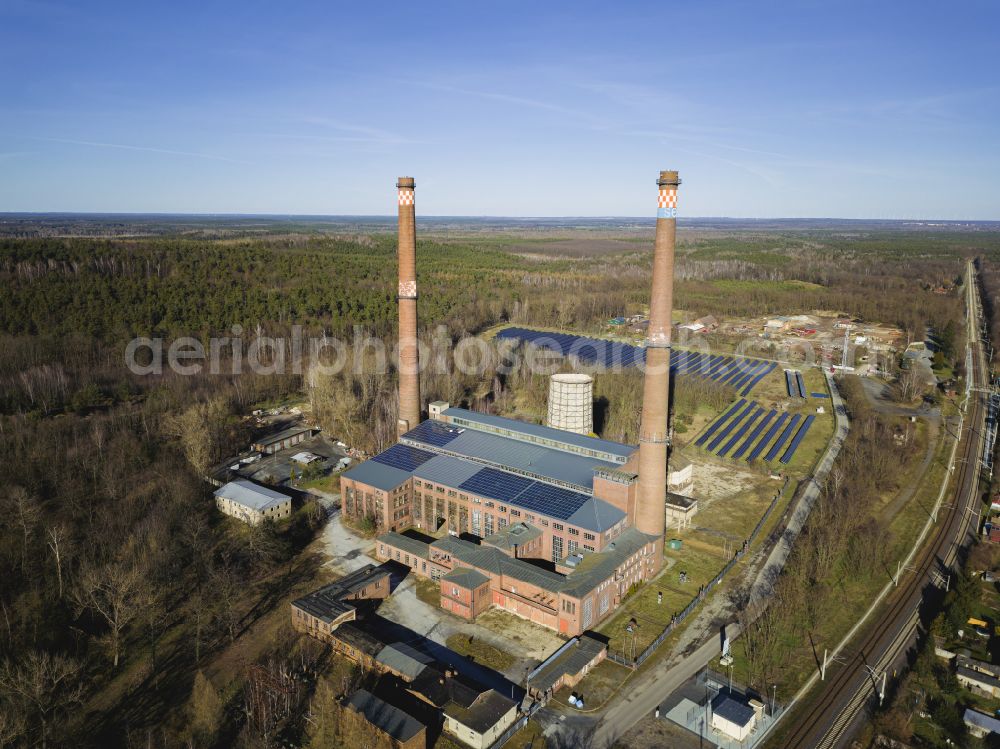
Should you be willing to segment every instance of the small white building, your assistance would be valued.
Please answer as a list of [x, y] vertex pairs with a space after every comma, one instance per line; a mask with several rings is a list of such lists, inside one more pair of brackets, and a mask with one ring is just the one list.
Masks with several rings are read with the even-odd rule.
[[748, 704], [738, 697], [725, 692], [720, 692], [713, 699], [711, 703], [712, 711], [711, 725], [713, 729], [736, 741], [744, 741], [753, 730], [756, 724], [757, 716], [756, 711]]
[[693, 463], [677, 450], [673, 449], [669, 457], [668, 464], [668, 492], [687, 496], [691, 496], [693, 492]]
[[244, 479], [239, 479], [225, 484], [214, 492], [218, 509], [225, 514], [252, 525], [256, 525], [267, 519], [275, 521], [288, 518], [291, 513], [291, 497]]
[[517, 703], [492, 689], [482, 693], [468, 706], [455, 701], [449, 701], [443, 708], [445, 731], [474, 749], [489, 749], [517, 719]]

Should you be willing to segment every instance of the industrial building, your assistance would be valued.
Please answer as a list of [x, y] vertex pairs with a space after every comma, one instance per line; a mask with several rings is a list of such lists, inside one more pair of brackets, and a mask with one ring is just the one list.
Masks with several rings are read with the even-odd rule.
[[260, 453], [269, 455], [311, 439], [318, 430], [309, 426], [297, 425], [268, 436], [260, 438], [251, 445], [251, 449]]
[[291, 513], [291, 497], [244, 479], [240, 479], [226, 483], [214, 492], [218, 509], [225, 514], [252, 525], [256, 525], [267, 520], [280, 520], [288, 518]]
[[[668, 415], [672, 297], [678, 177], [676, 172], [660, 172], [649, 322], [646, 341], [643, 404], [638, 448], [566, 430], [477, 413], [436, 401], [429, 405], [430, 419], [422, 422], [416, 340], [415, 185], [413, 178], [399, 178], [399, 318], [400, 352], [398, 443], [341, 475], [342, 509], [347, 518], [371, 518], [383, 533], [376, 544], [378, 558], [402, 562], [421, 575], [440, 582], [442, 606], [470, 619], [487, 607], [497, 606], [572, 636], [592, 627], [616, 609], [631, 586], [654, 577], [662, 567], [666, 511], [669, 440]], [[424, 541], [398, 532], [410, 528], [446, 537]], [[575, 391], [569, 410], [579, 413], [582, 397]], [[578, 392], [585, 382], [558, 383]], [[538, 561], [554, 564], [555, 571], [541, 567]]]

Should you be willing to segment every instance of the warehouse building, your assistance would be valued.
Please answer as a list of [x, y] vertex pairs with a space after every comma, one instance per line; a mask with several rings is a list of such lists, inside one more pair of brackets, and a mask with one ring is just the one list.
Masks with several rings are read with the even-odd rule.
[[269, 455], [309, 440], [319, 431], [309, 426], [297, 425], [268, 436], [260, 438], [251, 445], [252, 450]]
[[426, 727], [415, 718], [399, 708], [388, 703], [364, 689], [360, 689], [351, 696], [347, 703], [347, 707], [360, 716], [380, 733], [394, 749], [425, 749], [427, 745]]
[[252, 525], [257, 525], [266, 520], [276, 521], [288, 518], [291, 513], [291, 497], [245, 479], [240, 479], [226, 483], [214, 492], [218, 509], [225, 514]]

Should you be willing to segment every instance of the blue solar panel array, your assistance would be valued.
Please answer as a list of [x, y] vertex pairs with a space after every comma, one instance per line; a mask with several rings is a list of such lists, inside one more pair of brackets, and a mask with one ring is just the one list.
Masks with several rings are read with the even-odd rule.
[[786, 426], [765, 456], [765, 461], [771, 461], [776, 457], [783, 444], [788, 438], [801, 418], [800, 414], [794, 414]]
[[435, 456], [434, 453], [403, 444], [396, 444], [371, 459], [382, 464], [408, 472], [412, 471]]
[[434, 446], [443, 447], [459, 436], [462, 430], [436, 421], [429, 420], [420, 423], [417, 427], [407, 432], [404, 436], [408, 438]]
[[[609, 368], [638, 366], [645, 362], [645, 349], [617, 342], [561, 333], [549, 333], [522, 328], [512, 327], [499, 331], [495, 337], [502, 340], [522, 341], [567, 356], [575, 356], [584, 364]], [[710, 355], [698, 352], [684, 351], [673, 351], [671, 358], [671, 372], [676, 375], [689, 376], [698, 376], [730, 384], [738, 390], [742, 396], [748, 396], [755, 385], [775, 367], [774, 363], [725, 355]]]
[[511, 474], [492, 468], [484, 468], [459, 485], [458, 489], [519, 507], [531, 511], [542, 513], [561, 520], [567, 520], [590, 499], [588, 495]]
[[763, 418], [754, 428], [737, 450], [732, 455], [732, 459], [739, 459], [747, 451], [750, 446], [766, 427], [777, 413], [772, 410], [766, 413]]
[[787, 464], [790, 460], [815, 419], [815, 415], [808, 415], [805, 419], [792, 441], [780, 459], [781, 464]]
[[759, 455], [766, 447], [788, 418], [788, 413], [781, 413], [778, 418], [768, 430], [747, 457], [747, 462], [751, 463], [756, 460]]
[[534, 482], [530, 479], [510, 474], [500, 470], [491, 468], [484, 468], [459, 485], [459, 489], [468, 491], [484, 497], [506, 501], [511, 501]]
[[707, 449], [713, 452], [723, 439], [728, 435], [731, 430], [750, 414], [752, 410], [756, 407], [756, 403], [750, 402], [740, 414], [722, 429], [708, 445]]
[[721, 457], [727, 457], [735, 446], [740, 445], [730, 457], [739, 459], [749, 450], [746, 461], [752, 463], [767, 449], [764, 461], [773, 461], [785, 447], [779, 461], [785, 465], [789, 462], [815, 419], [815, 415], [809, 415], [804, 418], [799, 414], [791, 415], [771, 410], [767, 411], [754, 403], [741, 400], [732, 406], [695, 441], [695, 446], [701, 446]]
[[514, 498], [511, 502], [527, 510], [543, 513], [565, 520], [571, 516], [590, 498], [586, 495], [540, 482], [536, 482]]
[[806, 398], [806, 391], [803, 376], [800, 371], [796, 371], [795, 375], [797, 384], [798, 393], [800, 398]]
[[729, 452], [763, 413], [763, 409], [758, 406], [754, 412], [750, 416], [736, 431], [733, 435], [717, 453], [721, 457], [725, 457]]
[[735, 404], [706, 430], [695, 442], [695, 446], [701, 446], [724, 422], [735, 414], [747, 401], [741, 399]]

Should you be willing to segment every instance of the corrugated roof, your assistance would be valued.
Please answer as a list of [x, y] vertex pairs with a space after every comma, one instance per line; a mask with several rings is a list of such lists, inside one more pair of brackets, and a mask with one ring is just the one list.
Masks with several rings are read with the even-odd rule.
[[409, 741], [426, 729], [424, 725], [404, 711], [382, 700], [366, 690], [362, 689], [354, 693], [348, 703], [351, 708], [364, 715], [367, 721], [394, 739], [403, 742]]
[[260, 511], [289, 500], [289, 496], [257, 484], [245, 479], [239, 479], [225, 484], [214, 492], [214, 496], [228, 499], [246, 507]]
[[979, 712], [967, 707], [963, 716], [963, 720], [967, 724], [982, 728], [993, 733], [1000, 733], [1000, 720], [990, 715]]
[[444, 416], [460, 418], [497, 428], [504, 429], [517, 433], [553, 440], [577, 447], [605, 452], [623, 459], [630, 457], [636, 451], [636, 447], [540, 425], [488, 414], [484, 414], [453, 407], [442, 412]]
[[385, 491], [390, 491], [398, 487], [410, 478], [412, 473], [374, 461], [370, 460], [353, 467], [342, 474], [342, 476]]

